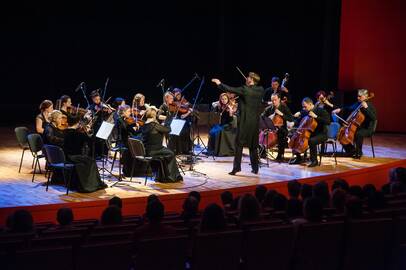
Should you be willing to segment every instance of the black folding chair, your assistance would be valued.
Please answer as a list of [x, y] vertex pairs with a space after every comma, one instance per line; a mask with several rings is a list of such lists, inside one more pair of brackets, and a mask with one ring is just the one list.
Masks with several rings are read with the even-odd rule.
[[148, 177], [148, 172], [150, 168], [152, 171], [151, 162], [154, 161], [158, 161], [160, 164], [162, 172], [165, 172], [162, 161], [161, 159], [150, 157], [152, 156], [146, 156], [146, 153], [145, 148], [142, 141], [137, 139], [131, 138], [128, 139], [128, 144], [131, 155], [133, 159], [133, 161], [131, 171], [131, 176], [130, 181], [132, 181], [132, 177], [134, 172], [135, 165], [135, 161], [138, 160], [142, 161], [147, 163], [145, 175], [145, 181], [144, 185], [146, 185]]
[[29, 149], [27, 137], [29, 132], [28, 128], [24, 127], [16, 127], [14, 131], [15, 131], [16, 137], [20, 147], [23, 150], [22, 153], [18, 172], [20, 173], [23, 160], [25, 151]]
[[27, 137], [29, 148], [33, 156], [34, 160], [34, 167], [32, 179], [32, 182], [34, 182], [37, 166], [38, 166], [40, 174], [41, 172], [42, 174], [41, 167], [39, 161], [41, 158], [45, 158], [45, 154], [41, 153], [43, 145], [43, 141], [42, 138], [39, 134], [33, 133], [34, 134], [29, 134]]
[[[67, 189], [66, 193], [68, 196], [70, 184], [72, 176], [72, 172], [75, 167], [75, 165], [70, 163], [66, 163], [66, 160], [65, 155], [63, 151], [60, 147], [53, 145], [44, 145], [42, 151], [45, 156], [48, 166], [48, 170], [49, 170], [53, 173], [57, 170], [61, 170], [63, 175], [63, 179]], [[49, 172], [46, 185], [46, 191], [48, 191], [48, 188], [51, 176], [51, 172], [50, 174]], [[68, 171], [69, 173], [69, 177], [67, 180], [65, 172]]]

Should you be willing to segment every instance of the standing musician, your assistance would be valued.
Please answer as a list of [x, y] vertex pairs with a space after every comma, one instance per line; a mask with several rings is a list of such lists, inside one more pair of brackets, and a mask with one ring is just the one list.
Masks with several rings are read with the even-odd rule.
[[221, 93], [218, 101], [212, 103], [213, 111], [219, 114], [219, 123], [215, 125], [211, 128], [209, 132], [208, 151], [214, 155], [219, 156], [233, 156], [235, 151], [235, 130], [234, 126], [236, 126], [236, 114], [238, 105], [237, 105], [236, 101], [231, 99], [228, 93]]
[[136, 120], [143, 120], [145, 113], [146, 109], [145, 98], [144, 94], [138, 93], [134, 96], [133, 100], [132, 109], [132, 116], [136, 118], [138, 119]]
[[271, 87], [269, 87], [265, 89], [265, 93], [262, 100], [262, 103], [266, 105], [270, 105], [272, 104], [271, 97], [273, 93], [278, 93], [281, 98], [281, 101], [284, 103], [288, 102], [289, 96], [289, 91], [285, 86], [281, 86], [279, 77], [272, 77], [271, 82]]
[[361, 106], [360, 111], [364, 114], [365, 118], [361, 125], [357, 129], [355, 134], [354, 141], [355, 146], [352, 144], [343, 145], [346, 152], [354, 157], [354, 158], [359, 159], [361, 158], [363, 154], [362, 150], [363, 142], [364, 137], [372, 136], [375, 128], [376, 127], [377, 115], [376, 109], [369, 99], [370, 98], [368, 89], [359, 89], [358, 92], [358, 102], [357, 102], [350, 106], [345, 107], [341, 109], [340, 108], [333, 110], [333, 114], [337, 114], [343, 111], [346, 112], [353, 112], [357, 107]]
[[281, 102], [281, 98], [278, 92], [271, 95], [271, 105], [267, 107], [263, 113], [262, 112], [262, 117], [268, 117], [273, 119], [277, 116], [280, 116], [284, 122], [276, 126], [277, 130], [278, 148], [278, 153], [275, 161], [282, 162], [285, 150], [288, 145], [287, 137], [288, 133], [287, 126], [287, 121], [293, 122], [293, 116], [289, 108], [286, 104]]
[[64, 142], [64, 131], [59, 128], [61, 126], [63, 114], [58, 110], [54, 110], [50, 115], [50, 123], [46, 125], [44, 133], [44, 143], [47, 144], [56, 145], [62, 147]]
[[[314, 167], [318, 165], [317, 156], [317, 145], [324, 143], [327, 139], [327, 127], [330, 123], [330, 118], [327, 111], [324, 109], [319, 107], [315, 107], [311, 98], [307, 97], [302, 100], [302, 106], [303, 110], [295, 114], [295, 117], [300, 117], [302, 121], [307, 115], [317, 122], [317, 126], [313, 132], [312, 132], [308, 141], [310, 152], [310, 158], [311, 162], [307, 167]], [[289, 164], [298, 164], [302, 163], [301, 153], [294, 153], [296, 156], [296, 158], [290, 161]], [[297, 134], [298, 133], [306, 132], [303, 130], [296, 130]]]
[[174, 152], [167, 148], [163, 146], [163, 135], [170, 133], [170, 127], [167, 126], [168, 122], [165, 126], [160, 124], [157, 119], [157, 114], [158, 108], [152, 106], [147, 109], [145, 114], [146, 118], [145, 124], [141, 127], [143, 142], [146, 150], [146, 154], [155, 158], [160, 158], [164, 164], [163, 167], [164, 172], [160, 171], [159, 176], [158, 182], [174, 182], [183, 181], [183, 178], [180, 174], [177, 166]]
[[71, 116], [70, 115], [70, 107], [72, 106], [72, 102], [70, 97], [68, 95], [64, 95], [58, 100], [60, 101], [59, 110], [67, 117]]
[[246, 79], [245, 85], [238, 87], [231, 87], [222, 83], [219, 79], [212, 78], [212, 82], [216, 84], [221, 91], [228, 91], [239, 95], [239, 107], [240, 112], [238, 120], [238, 124], [235, 149], [235, 154], [232, 171], [228, 174], [233, 175], [241, 171], [241, 164], [243, 148], [245, 146], [249, 147], [250, 160], [253, 174], [258, 174], [259, 166], [258, 153], [259, 113], [258, 108], [261, 104], [261, 100], [264, 94], [264, 90], [262, 86], [257, 86], [260, 80], [260, 76], [254, 72], [250, 72]]
[[39, 107], [40, 112], [41, 113], [37, 115], [35, 119], [35, 128], [36, 132], [42, 135], [44, 134], [45, 129], [46, 125], [50, 122], [49, 119], [49, 117], [53, 110], [53, 105], [52, 101], [48, 100], [43, 100], [45, 101], [42, 101]]

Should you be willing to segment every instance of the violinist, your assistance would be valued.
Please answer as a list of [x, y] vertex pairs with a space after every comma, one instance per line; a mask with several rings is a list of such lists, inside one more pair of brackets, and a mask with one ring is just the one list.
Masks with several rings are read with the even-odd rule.
[[93, 192], [100, 189], [107, 188], [106, 184], [102, 182], [100, 176], [95, 160], [91, 159], [87, 154], [91, 138], [86, 133], [82, 131], [79, 124], [80, 116], [75, 115], [68, 118], [68, 127], [65, 132], [63, 148], [65, 154], [68, 161], [76, 165], [72, 177], [72, 187], [79, 192]]
[[[311, 98], [306, 97], [302, 101], [302, 106], [303, 110], [295, 114], [297, 116], [301, 119], [301, 123], [307, 116], [311, 118], [317, 123], [317, 125], [313, 132], [312, 131], [308, 142], [310, 153], [310, 159], [311, 163], [307, 167], [314, 167], [318, 165], [317, 156], [317, 145], [324, 143], [327, 139], [327, 127], [330, 123], [330, 118], [327, 111], [325, 109], [315, 106]], [[290, 161], [289, 164], [298, 164], [302, 163], [301, 153], [294, 153], [296, 156], [296, 158]], [[299, 129], [295, 131], [298, 133], [302, 133], [305, 131]]]
[[163, 171], [159, 170], [158, 179], [155, 181], [164, 182], [176, 182], [181, 181], [184, 179], [180, 174], [177, 166], [174, 152], [167, 148], [163, 146], [163, 139], [164, 135], [170, 133], [170, 127], [166, 126], [170, 123], [166, 123], [165, 126], [160, 124], [157, 119], [157, 107], [152, 106], [147, 109], [145, 114], [146, 118], [145, 125], [141, 127], [142, 133], [143, 142], [146, 150], [146, 154], [155, 158], [160, 158], [164, 164], [163, 167]]
[[288, 100], [289, 96], [289, 91], [285, 86], [281, 86], [279, 77], [272, 77], [271, 82], [271, 87], [266, 88], [265, 91], [262, 101], [263, 104], [267, 105], [267, 106], [272, 104], [271, 98], [272, 94], [277, 93], [281, 97], [281, 101], [285, 104]]
[[236, 118], [237, 104], [232, 101], [228, 93], [223, 92], [225, 93], [221, 93], [218, 101], [212, 103], [212, 107], [213, 111], [219, 114], [219, 123], [215, 125], [211, 128], [209, 132], [208, 151], [216, 156], [233, 156], [235, 151], [235, 139], [236, 133], [235, 129], [237, 120]]
[[134, 96], [133, 102], [132, 109], [133, 110], [132, 115], [137, 118], [141, 120], [143, 119], [146, 110], [145, 97], [143, 94], [139, 93], [138, 93]]
[[174, 96], [171, 92], [167, 91], [169, 92], [165, 92], [163, 99], [163, 104], [159, 107], [158, 116], [158, 120], [161, 121], [165, 121], [170, 122], [173, 117], [175, 116], [176, 110], [172, 109], [169, 108], [171, 107], [175, 107], [174, 104]]
[[328, 96], [325, 91], [321, 90], [316, 93], [316, 97], [317, 101], [315, 104], [316, 107], [320, 107], [326, 110], [329, 114], [333, 122], [337, 122], [338, 120], [332, 112], [334, 110], [338, 108], [337, 106], [333, 104], [333, 100], [332, 100], [334, 96], [332, 91]]
[[282, 162], [285, 150], [288, 144], [287, 138], [288, 132], [287, 125], [287, 121], [293, 121], [293, 117], [291, 112], [288, 106], [281, 102], [281, 96], [277, 93], [273, 93], [271, 96], [271, 105], [266, 108], [260, 117], [268, 117], [273, 119], [277, 116], [281, 117], [283, 122], [276, 125], [275, 124], [278, 142], [278, 153], [275, 161]]
[[125, 99], [120, 97], [116, 97], [113, 102], [112, 105], [112, 106], [115, 110], [113, 118], [115, 123], [117, 123], [118, 117], [119, 119], [119, 114], [118, 110], [120, 106], [125, 105], [126, 105]]
[[174, 96], [174, 102], [178, 107], [178, 115], [179, 115], [181, 119], [185, 119], [189, 116], [190, 116], [192, 112], [191, 105], [184, 97], [183, 95], [182, 97], [181, 89], [177, 88], [174, 88], [172, 92], [173, 92]]
[[41, 113], [37, 115], [35, 119], [35, 129], [37, 133], [43, 135], [45, 130], [46, 125], [50, 122], [49, 119], [49, 117], [53, 110], [53, 105], [52, 101], [48, 100], [43, 100], [45, 101], [42, 101], [39, 107], [40, 112]]
[[140, 133], [139, 129], [140, 125], [136, 118], [132, 117], [131, 107], [128, 105], [123, 105], [118, 107], [118, 112], [119, 116], [117, 124], [119, 131], [119, 137], [121, 137], [121, 141], [123, 145], [127, 146], [127, 142], [129, 137], [137, 137]]
[[70, 115], [70, 109], [72, 105], [71, 99], [68, 95], [64, 95], [58, 100], [60, 100], [60, 104], [59, 109], [66, 117], [69, 117]]
[[63, 114], [58, 110], [54, 110], [50, 115], [50, 123], [46, 125], [44, 133], [44, 143], [47, 144], [56, 145], [62, 147], [64, 142], [64, 131], [59, 128], [61, 126]]
[[352, 144], [343, 145], [344, 149], [348, 154], [357, 159], [361, 158], [363, 154], [362, 150], [364, 137], [372, 136], [375, 130], [377, 118], [377, 114], [376, 110], [374, 106], [369, 99], [370, 97], [368, 89], [359, 89], [358, 92], [358, 101], [352, 105], [345, 107], [341, 109], [340, 108], [333, 110], [333, 114], [337, 114], [341, 112], [353, 112], [357, 107], [361, 106], [360, 111], [364, 114], [365, 118], [361, 125], [357, 128], [354, 139], [354, 145]]

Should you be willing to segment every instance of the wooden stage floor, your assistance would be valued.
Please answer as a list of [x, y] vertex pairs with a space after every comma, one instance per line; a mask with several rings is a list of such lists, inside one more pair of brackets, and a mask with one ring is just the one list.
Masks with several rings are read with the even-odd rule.
[[[111, 188], [87, 194], [72, 192], [65, 196], [65, 188], [61, 186], [50, 186], [49, 191], [45, 191], [43, 184], [45, 180], [44, 175], [37, 175], [33, 184], [31, 180], [32, 174], [31, 163], [32, 159], [30, 153], [26, 153], [21, 173], [18, 173], [18, 169], [21, 153], [16, 141], [13, 128], [0, 128], [0, 208], [79, 202], [85, 202], [101, 200], [106, 200], [114, 196], [124, 198], [145, 197], [151, 194], [164, 195], [186, 193], [195, 190], [202, 192], [206, 191], [223, 190], [262, 184], [267, 184], [288, 181], [294, 179], [302, 179], [312, 177], [331, 175], [366, 168], [398, 161], [406, 158], [406, 135], [376, 134], [374, 139], [376, 158], [372, 158], [372, 154], [369, 140], [365, 140], [364, 157], [360, 160], [355, 160], [351, 158], [338, 158], [338, 165], [336, 166], [333, 158], [324, 157], [320, 167], [308, 168], [303, 165], [290, 165], [283, 163], [270, 162], [268, 167], [261, 167], [259, 174], [255, 175], [250, 172], [249, 157], [244, 154], [242, 172], [235, 176], [227, 175], [232, 167], [232, 157], [218, 157], [214, 158], [201, 156], [194, 166], [195, 171], [189, 171], [189, 165], [184, 167], [185, 171], [184, 181], [180, 183], [165, 184], [148, 181], [147, 185], [123, 182]], [[106, 183], [110, 186], [116, 182], [115, 178], [105, 178]], [[207, 142], [207, 135], [203, 135], [203, 141]], [[285, 155], [290, 158], [290, 152]]]

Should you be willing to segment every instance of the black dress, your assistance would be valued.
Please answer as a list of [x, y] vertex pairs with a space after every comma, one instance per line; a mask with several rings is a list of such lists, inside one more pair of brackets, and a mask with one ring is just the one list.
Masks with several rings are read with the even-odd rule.
[[71, 188], [75, 189], [79, 192], [93, 192], [100, 189], [107, 187], [101, 180], [99, 172], [95, 161], [84, 153], [87, 151], [85, 150], [89, 143], [91, 143], [91, 139], [85, 134], [77, 131], [77, 130], [68, 128], [65, 133], [65, 138], [63, 147], [67, 160], [75, 165], [75, 170], [72, 176], [72, 184]]
[[158, 180], [155, 181], [164, 182], [176, 182], [182, 180], [182, 178], [179, 172], [176, 162], [176, 158], [174, 152], [167, 148], [162, 145], [164, 135], [170, 133], [170, 128], [162, 125], [156, 122], [151, 122], [145, 124], [142, 128], [142, 136], [147, 155], [152, 157], [161, 159], [163, 163], [163, 171], [159, 170]]
[[264, 94], [264, 90], [262, 86], [248, 86], [244, 85], [240, 87], [231, 87], [224, 84], [221, 84], [217, 87], [224, 92], [230, 92], [239, 95], [239, 107], [238, 126], [237, 130], [235, 155], [233, 167], [233, 171], [241, 171], [241, 163], [243, 146], [249, 147], [250, 153], [250, 160], [253, 171], [258, 171], [259, 164], [258, 155], [259, 122], [260, 108], [262, 98]]
[[[174, 135], [168, 135], [168, 148], [172, 150], [176, 155], [183, 154], [187, 155], [191, 153], [192, 149], [191, 131], [192, 117], [190, 115], [184, 119], [186, 122], [182, 130], [179, 135], [180, 136]], [[164, 103], [160, 106], [158, 115], [165, 115], [168, 119], [164, 122], [170, 123], [175, 116], [176, 113], [170, 112], [168, 105]], [[180, 118], [179, 114], [175, 117]]]
[[209, 153], [215, 156], [233, 156], [235, 152], [236, 128], [236, 120], [233, 115], [231, 117], [228, 111], [222, 111], [221, 107], [217, 105], [212, 109], [216, 113], [220, 115], [219, 123], [212, 126], [209, 132], [208, 149]]
[[51, 123], [47, 123], [45, 127], [43, 139], [44, 139], [44, 144], [47, 144], [56, 145], [60, 147], [62, 147], [64, 143], [64, 131], [59, 129], [56, 127]]

